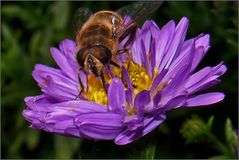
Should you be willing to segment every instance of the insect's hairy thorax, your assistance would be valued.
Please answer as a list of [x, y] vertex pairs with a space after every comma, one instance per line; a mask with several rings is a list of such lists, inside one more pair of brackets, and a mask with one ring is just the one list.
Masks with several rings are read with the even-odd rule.
[[112, 39], [112, 33], [113, 35], [112, 26], [107, 19], [99, 19], [92, 17], [82, 28], [79, 33], [77, 37], [77, 40], [79, 44], [80, 48], [82, 48], [87, 47], [93, 45], [102, 45], [110, 49], [110, 50], [114, 50], [116, 47], [117, 43], [117, 39]]

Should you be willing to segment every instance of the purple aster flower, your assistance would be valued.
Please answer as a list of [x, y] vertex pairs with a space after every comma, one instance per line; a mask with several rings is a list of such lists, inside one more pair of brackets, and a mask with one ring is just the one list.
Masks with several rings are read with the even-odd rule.
[[186, 32], [189, 24], [188, 19], [183, 17], [177, 25], [172, 20], [160, 29], [153, 21], [146, 21], [142, 28], [137, 30], [136, 38], [131, 47], [131, 57], [127, 58], [127, 54], [118, 56], [118, 63], [121, 64], [121, 70], [112, 66], [110, 71], [114, 78], [105, 75], [106, 80], [109, 84], [106, 92], [100, 80], [92, 75], [86, 75], [82, 72], [80, 76], [86, 89], [78, 99], [76, 98], [81, 88], [78, 81], [78, 66], [74, 58], [76, 51], [76, 45], [74, 41], [69, 40], [65, 40], [60, 44], [59, 49], [55, 48], [51, 48], [51, 53], [59, 68], [54, 68], [39, 64], [36, 65], [33, 74], [34, 79], [36, 80], [43, 93], [41, 95], [24, 98], [28, 107], [23, 111], [23, 117], [31, 123], [30, 127], [40, 129], [49, 132], [70, 136], [99, 140], [114, 140], [116, 144], [121, 145], [127, 144], [145, 135], [160, 125], [166, 118], [166, 112], [181, 107], [189, 107], [204, 106], [216, 103], [224, 99], [224, 94], [219, 92], [197, 94], [197, 92], [204, 90], [213, 86], [220, 82], [219, 77], [226, 72], [226, 67], [222, 62], [213, 67], [206, 67], [198, 71], [194, 71], [210, 47], [208, 34], [201, 34], [195, 38], [185, 40]]

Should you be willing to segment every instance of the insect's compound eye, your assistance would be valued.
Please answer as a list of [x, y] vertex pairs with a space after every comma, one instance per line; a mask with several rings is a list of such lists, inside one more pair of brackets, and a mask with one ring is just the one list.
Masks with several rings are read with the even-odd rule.
[[77, 52], [76, 57], [78, 64], [82, 67], [84, 67], [84, 61], [86, 57], [86, 48], [83, 48], [81, 49]]
[[109, 63], [112, 57], [112, 54], [110, 50], [106, 47], [102, 45], [96, 45], [91, 47], [91, 52], [92, 50], [91, 54], [99, 60], [102, 64], [106, 64]]

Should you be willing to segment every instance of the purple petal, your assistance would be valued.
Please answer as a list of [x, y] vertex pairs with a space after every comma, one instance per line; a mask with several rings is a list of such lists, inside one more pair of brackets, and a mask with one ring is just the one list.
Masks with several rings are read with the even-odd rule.
[[127, 103], [133, 106], [133, 90], [129, 89], [126, 91], [126, 99]]
[[162, 109], [158, 109], [160, 110], [167, 111], [178, 108], [185, 104], [185, 103], [187, 99], [188, 95], [180, 95], [172, 99], [166, 104], [162, 106], [164, 108]]
[[151, 78], [155, 77], [154, 76], [154, 71], [156, 64], [156, 48], [155, 39], [152, 39], [152, 42], [150, 48], [150, 58], [151, 72]]
[[57, 98], [60, 99], [59, 97], [63, 97], [62, 99], [73, 99], [78, 94], [79, 90], [79, 83], [73, 80], [68, 77], [60, 70], [42, 65], [38, 64], [39, 65], [35, 65], [35, 69], [32, 74], [34, 78], [38, 83], [38, 84], [42, 89], [42, 91], [49, 95]]
[[77, 70], [74, 70], [72, 67], [71, 63], [70, 63], [68, 58], [61, 52], [56, 48], [51, 48], [51, 52], [52, 56], [57, 64], [66, 75], [72, 79], [76, 81], [77, 79]]
[[67, 112], [74, 112], [80, 114], [78, 113], [83, 113], [100, 112], [108, 112], [108, 111], [107, 107], [97, 103], [82, 100], [78, 100], [76, 101], [70, 101], [59, 103], [53, 104], [49, 106], [49, 109], [53, 112], [55, 112], [59, 110], [63, 110]]
[[143, 40], [141, 40], [141, 48], [142, 48], [141, 52], [143, 65], [146, 69], [148, 74], [149, 72], [150, 76], [151, 78], [152, 76], [152, 74], [149, 67], [149, 63], [147, 55], [145, 46], [143, 42]]
[[140, 31], [140, 35], [136, 36], [141, 38], [141, 42], [143, 39], [143, 43], [145, 47], [145, 51], [149, 52], [150, 48], [151, 38], [151, 29], [150, 31], [152, 24], [153, 26], [152, 21], [147, 20], [144, 24], [141, 30]]
[[[143, 61], [141, 51], [142, 53], [141, 49], [142, 51], [141, 44], [141, 40], [140, 38], [136, 38], [135, 41], [133, 42], [132, 49], [131, 47], [132, 52], [131, 56], [134, 62], [141, 66], [142, 66]], [[139, 28], [137, 31], [136, 37], [140, 34]]]
[[201, 106], [209, 105], [212, 104], [217, 103], [223, 100], [225, 96], [223, 93], [217, 92], [211, 92], [213, 93], [209, 93], [198, 95], [194, 97], [190, 98], [186, 101], [186, 105], [184, 106], [188, 107]]
[[153, 98], [153, 102], [155, 107], [157, 107], [159, 102], [160, 102], [160, 101], [162, 97], [162, 95], [161, 91], [158, 91], [154, 97]]
[[206, 67], [204, 68], [190, 76], [185, 85], [186, 88], [192, 87], [191, 86], [196, 84], [201, 81], [206, 77], [208, 76], [212, 69], [210, 68], [212, 67]]
[[68, 61], [68, 62], [73, 69], [74, 70], [78, 70], [79, 67], [75, 57], [76, 56], [77, 48], [76, 43], [74, 41], [67, 39], [66, 39], [62, 41], [59, 46], [60, 50], [64, 55], [65, 53], [66, 58]]
[[119, 78], [114, 78], [110, 84], [110, 85], [108, 89], [108, 99], [110, 110], [111, 110], [116, 113], [119, 113], [123, 111], [123, 108], [125, 105], [126, 100], [125, 95], [124, 86], [122, 82]]
[[78, 90], [77, 92], [76, 87], [73, 91], [73, 89], [68, 87], [68, 86], [63, 83], [61, 85], [57, 84], [58, 83], [54, 81], [51, 76], [47, 76], [45, 80], [47, 85], [42, 90], [43, 92], [49, 96], [53, 97], [58, 100], [60, 101], [60, 100], [64, 101], [69, 100], [71, 100], [75, 98], [79, 92]]
[[[201, 81], [197, 81], [193, 82], [192, 79], [188, 79], [191, 80], [187, 83], [186, 87], [187, 85], [187, 91], [192, 94], [193, 93], [203, 90], [207, 88], [209, 87], [207, 86], [211, 86], [218, 83], [219, 81], [216, 79], [226, 72], [227, 69], [226, 66], [221, 63], [218, 64], [218, 65], [212, 68], [211, 67], [210, 73], [206, 74], [208, 72], [206, 72], [204, 77], [201, 77], [199, 80]], [[196, 75], [197, 74], [193, 75], [196, 76]]]
[[[190, 49], [189, 49], [187, 53], [179, 55], [173, 62], [169, 67], [169, 71], [165, 77], [164, 76], [164, 81], [168, 81], [178, 73], [182, 66], [186, 65], [187, 63], [187, 67], [191, 68], [192, 62], [193, 56], [194, 58], [195, 51], [195, 47], [194, 42], [193, 44]], [[184, 73], [186, 74], [190, 74], [190, 71], [186, 72]]]
[[108, 140], [113, 139], [119, 134], [122, 129], [122, 116], [118, 114], [110, 113], [90, 113], [88, 114], [82, 114], [76, 117], [74, 121], [75, 125], [79, 127], [82, 134], [83, 134], [90, 138], [97, 139]]
[[175, 28], [175, 24], [174, 21], [169, 21], [161, 30], [159, 34], [160, 35], [156, 35], [159, 37], [155, 37], [155, 35], [153, 35], [154, 40], [155, 38], [156, 46], [157, 46], [156, 49], [156, 66], [159, 67], [163, 58], [163, 57], [167, 51], [167, 50], [171, 43], [174, 33]]
[[75, 42], [69, 39], [67, 39], [63, 40], [60, 44], [59, 47], [62, 53], [63, 53], [68, 57], [72, 57], [70, 58], [74, 57], [74, 53], [75, 55], [77, 50], [76, 46], [77, 47]]
[[122, 74], [123, 78], [126, 82], [127, 86], [130, 90], [133, 90], [133, 86], [131, 82], [130, 78], [127, 71], [123, 65], [122, 67]]
[[138, 109], [143, 107], [141, 106], [143, 106], [149, 103], [150, 101], [150, 91], [144, 90], [142, 91], [136, 95], [134, 103], [134, 106]]
[[46, 95], [43, 94], [43, 95], [36, 96], [26, 97], [24, 100], [26, 104], [29, 108], [29, 109], [41, 112], [46, 112], [50, 111], [49, 106], [55, 103], [57, 103], [57, 101], [55, 101], [55, 100], [51, 98]]
[[191, 71], [192, 71], [197, 67], [200, 62], [202, 58], [205, 53], [205, 49], [204, 48], [200, 46], [201, 47], [198, 47], [195, 51], [195, 55], [192, 61], [192, 66]]
[[206, 53], [210, 46], [209, 44], [209, 40], [210, 38], [208, 34], [204, 35], [205, 34], [201, 34], [195, 38], [191, 39], [188, 40], [184, 42], [181, 53], [179, 54], [183, 54], [187, 52], [191, 47], [193, 45], [194, 39], [196, 39], [195, 44], [195, 49], [196, 47], [195, 54], [193, 60], [192, 68], [191, 71], [193, 71], [197, 66], [200, 62]]
[[69, 119], [71, 120], [60, 121], [57, 123], [53, 125], [53, 131], [56, 133], [58, 133], [71, 136], [77, 137], [81, 137], [82, 135], [81, 136], [79, 128], [76, 127], [73, 122], [73, 119]]
[[145, 117], [144, 120], [144, 124], [143, 128], [139, 128], [139, 129], [135, 131], [125, 130], [118, 135], [115, 139], [115, 143], [119, 145], [125, 145], [136, 140], [141, 137], [145, 135], [154, 129], [162, 123], [166, 118], [167, 117], [163, 114], [162, 114], [155, 117]]
[[168, 71], [168, 69], [163, 69], [157, 76], [153, 82], [151, 90], [151, 93], [155, 91], [155, 88], [156, 90], [161, 81], [167, 73]]
[[176, 28], [174, 37], [168, 51], [167, 52], [160, 65], [160, 68], [168, 67], [171, 63], [175, 57], [177, 57], [181, 50], [184, 39], [185, 39], [186, 33], [188, 26], [189, 23], [187, 18], [185, 17], [183, 17], [178, 24]]
[[190, 64], [186, 64], [188, 63], [181, 65], [178, 71], [171, 81], [168, 85], [168, 86], [163, 89], [162, 91], [162, 95], [165, 96], [170, 96], [168, 95], [172, 96], [176, 94], [178, 90], [182, 89], [181, 88], [181, 84], [182, 85], [186, 82], [184, 81], [188, 78], [190, 71], [189, 73], [190, 69]]

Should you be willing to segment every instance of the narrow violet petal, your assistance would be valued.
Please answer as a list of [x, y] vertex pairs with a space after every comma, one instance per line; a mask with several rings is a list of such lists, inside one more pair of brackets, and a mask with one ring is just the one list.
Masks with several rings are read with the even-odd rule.
[[[191, 60], [193, 59], [195, 52], [195, 44], [193, 40], [193, 43], [190, 49], [187, 53], [179, 55], [173, 62], [170, 66], [169, 68], [169, 72], [167, 74], [164, 78], [164, 81], [170, 81], [168, 80], [172, 78], [170, 77], [174, 77], [179, 71], [183, 65], [188, 64], [188, 67], [192, 68], [191, 67], [192, 62]], [[190, 71], [188, 73], [184, 72], [186, 73], [184, 74], [189, 74]]]
[[200, 62], [202, 58], [205, 53], [205, 49], [201, 46], [199, 47], [195, 50], [195, 55], [192, 61], [192, 66], [191, 71], [192, 71], [197, 67]]
[[64, 110], [70, 112], [83, 113], [100, 112], [108, 112], [108, 111], [107, 107], [97, 103], [81, 100], [78, 100], [74, 101], [68, 101], [60, 103], [53, 104], [49, 106], [49, 109], [53, 112], [55, 112], [59, 110]]
[[118, 135], [115, 139], [115, 143], [119, 145], [125, 145], [132, 142], [145, 135], [154, 129], [162, 123], [166, 118], [167, 117], [163, 114], [153, 117], [145, 117], [144, 120], [144, 125], [142, 129], [139, 129], [135, 131], [125, 130]]
[[64, 74], [61, 70], [54, 68], [39, 64], [36, 64], [33, 72], [33, 76], [36, 81], [41, 84], [45, 86], [45, 79], [47, 76], [51, 76], [54, 80], [60, 84], [64, 83], [64, 84], [70, 88], [76, 88], [78, 84], [77, 81], [75, 81], [71, 79], [64, 75]]
[[150, 66], [151, 70], [151, 73], [152, 77], [151, 78], [155, 77], [154, 76], [154, 72], [156, 64], [156, 50], [155, 46], [156, 48], [155, 40], [153, 37], [150, 49], [150, 62], [151, 68]]
[[[64, 99], [72, 100], [73, 99], [77, 96], [80, 91], [81, 90], [77, 87], [71, 86], [66, 83], [62, 83], [64, 82], [54, 80], [51, 76], [47, 76], [46, 79], [46, 87], [42, 88], [42, 91], [49, 95], [50, 96], [52, 96], [58, 99], [61, 97]], [[60, 96], [59, 97], [58, 97], [56, 96]]]
[[75, 42], [71, 40], [67, 39], [66, 39], [62, 41], [59, 46], [60, 50], [66, 57], [69, 63], [74, 70], [77, 70], [78, 69], [78, 65], [76, 60], [75, 58], [77, 50], [77, 47]]
[[[142, 61], [143, 59], [142, 60], [141, 47], [141, 40], [140, 38], [136, 38], [134, 42], [133, 43], [132, 48], [132, 52], [131, 56], [134, 62], [140, 65], [141, 67], [143, 63]], [[139, 28], [136, 33], [136, 37], [138, 36], [140, 31], [139, 32]]]
[[71, 100], [75, 98], [78, 93], [78, 91], [76, 90], [71, 89], [66, 86], [65, 87], [63, 83], [62, 87], [61, 85], [57, 85], [53, 80], [51, 76], [47, 76], [46, 78], [46, 82], [47, 86], [43, 88], [42, 89], [43, 92], [49, 96], [51, 96], [59, 100]]
[[147, 20], [142, 27], [142, 29], [140, 31], [140, 35], [139, 35], [141, 39], [141, 42], [143, 39], [143, 43], [145, 47], [145, 51], [148, 52], [149, 52], [150, 48], [151, 40], [151, 33], [150, 29], [152, 25], [153, 25], [151, 21]]
[[101, 139], [108, 140], [113, 139], [119, 134], [122, 129], [122, 115], [117, 114], [113, 113], [87, 113], [85, 114], [81, 114], [77, 116], [76, 117], [74, 121], [75, 125], [79, 127], [81, 132], [82, 133], [87, 136], [94, 139]]
[[160, 35], [153, 35], [154, 40], [155, 38], [156, 46], [156, 66], [159, 67], [163, 58], [163, 57], [167, 51], [167, 50], [171, 43], [174, 33], [175, 28], [175, 24], [174, 21], [169, 21], [161, 30], [159, 34]]
[[127, 71], [123, 65], [122, 67], [122, 73], [123, 77], [126, 82], [127, 86], [130, 90], [133, 90], [133, 86], [131, 82], [130, 78]]
[[201, 81], [196, 81], [198, 82], [191, 85], [191, 86], [187, 88], [188, 92], [193, 93], [198, 92], [196, 91], [203, 90], [205, 86], [205, 88], [206, 88], [211, 85], [211, 83], [215, 84], [216, 83], [215, 80], [217, 81], [218, 76], [219, 77], [226, 72], [227, 69], [225, 65], [224, 66], [222, 62], [220, 63], [216, 66], [211, 68], [211, 70], [209, 74], [208, 74], [204, 77], [199, 80]]
[[152, 37], [154, 35], [155, 36], [159, 35], [160, 31], [160, 29], [158, 25], [152, 20], [149, 22], [151, 22], [150, 29]]
[[104, 140], [111, 140], [115, 138], [121, 131], [121, 127], [106, 127], [98, 124], [94, 124], [87, 122], [83, 124], [82, 124], [80, 128], [80, 133], [87, 137], [91, 139]]
[[108, 99], [110, 110], [112, 109], [113, 112], [118, 113], [123, 111], [123, 106], [125, 106], [126, 99], [125, 95], [124, 86], [122, 82], [119, 78], [114, 78], [110, 84], [109, 88], [108, 89]]
[[28, 121], [32, 123], [37, 123], [42, 124], [42, 120], [44, 116], [45, 118], [46, 113], [33, 111], [28, 109], [24, 109], [22, 113], [24, 118]]
[[213, 93], [209, 93], [198, 95], [188, 99], [185, 106], [188, 107], [200, 106], [204, 106], [212, 104], [217, 103], [223, 100], [225, 96], [223, 93], [217, 92], [211, 92]]
[[160, 68], [164, 68], [164, 67], [168, 68], [174, 59], [177, 57], [181, 50], [183, 42], [185, 38], [187, 29], [189, 24], [188, 19], [185, 17], [183, 17], [178, 24], [176, 28], [174, 37], [170, 46], [171, 46], [167, 52], [167, 53], [163, 59], [160, 65]]
[[157, 76], [153, 82], [151, 90], [151, 93], [154, 92], [154, 91], [159, 85], [162, 80], [167, 73], [168, 71], [168, 69], [163, 69]]
[[155, 107], [157, 107], [159, 102], [160, 102], [160, 101], [162, 97], [161, 90], [160, 92], [159, 90], [153, 98], [153, 102]]
[[133, 90], [129, 89], [126, 91], [126, 99], [127, 103], [133, 106]]
[[202, 80], [206, 77], [208, 76], [212, 69], [210, 68], [212, 67], [206, 67], [204, 68], [190, 76], [185, 85], [186, 88], [192, 87], [191, 86], [196, 84]]
[[74, 57], [74, 53], [75, 54], [77, 50], [76, 46], [77, 47], [75, 42], [69, 39], [67, 39], [63, 40], [60, 44], [59, 47], [62, 53], [63, 53], [67, 56], [70, 57]]
[[48, 96], [44, 94], [43, 95], [35, 96], [26, 97], [24, 100], [26, 104], [29, 108], [29, 109], [41, 112], [48, 112], [50, 111], [49, 106], [55, 103], [56, 103], [58, 102]]
[[190, 65], [186, 63], [187, 64], [183, 64], [178, 71], [171, 81], [162, 91], [162, 95], [165, 96], [171, 95], [172, 96], [176, 94], [179, 89], [182, 89], [179, 87], [185, 83], [185, 79], [187, 79], [189, 75], [190, 71]]
[[84, 137], [82, 134], [81, 135], [79, 129], [74, 127], [74, 128], [69, 127], [65, 129], [64, 134], [69, 135], [76, 137]]
[[150, 91], [144, 90], [142, 91], [136, 95], [134, 103], [134, 107], [138, 109], [147, 104], [150, 102]]
[[51, 48], [51, 52], [52, 56], [56, 62], [59, 67], [63, 70], [66, 75], [74, 80], [77, 80], [77, 71], [73, 69], [65, 55], [62, 53], [56, 48]]
[[166, 104], [162, 106], [164, 108], [160, 109], [159, 110], [167, 111], [178, 108], [185, 104], [186, 101], [188, 97], [188, 95], [180, 95], [178, 96], [177, 96], [172, 99]]
[[77, 137], [81, 137], [81, 135], [78, 127], [77, 129], [73, 122], [73, 119], [69, 119], [71, 120], [59, 121], [58, 123], [54, 124], [53, 129], [54, 132], [56, 133], [60, 133], [60, 134], [72, 136]]
[[[205, 34], [205, 35], [199, 37], [196, 41], [196, 48], [201, 47], [203, 47], [205, 51], [205, 54], [207, 52], [210, 47], [210, 35], [209, 34]], [[200, 58], [202, 59], [204, 55]]]
[[150, 72], [149, 63], [146, 51], [145, 44], [144, 45], [143, 40], [141, 40], [141, 45], [142, 51], [141, 49], [142, 58], [143, 66], [146, 68], [147, 72], [148, 74], [149, 72], [150, 77], [152, 77], [152, 73]]

